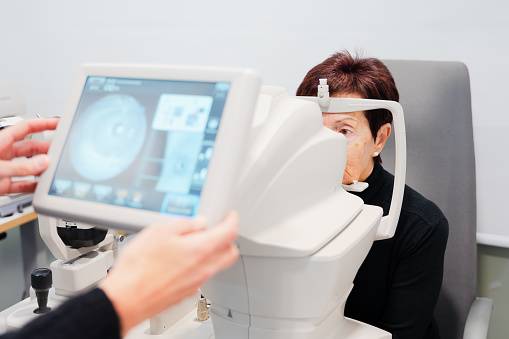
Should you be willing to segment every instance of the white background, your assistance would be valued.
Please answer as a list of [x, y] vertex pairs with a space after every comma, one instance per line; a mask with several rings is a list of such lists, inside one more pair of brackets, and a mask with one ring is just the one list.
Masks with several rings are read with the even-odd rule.
[[485, 234], [500, 234], [507, 238], [483, 236], [484, 241], [509, 246], [509, 230], [507, 218], [509, 182], [506, 178], [509, 161], [505, 152], [508, 139], [509, 121], [507, 102], [509, 86], [509, 5], [506, 1], [488, 0], [419, 1], [399, 0], [326, 1], [274, 0], [241, 1], [223, 0], [168, 1], [156, 0], [90, 0], [86, 1], [0, 0], [0, 80], [16, 82], [24, 93], [29, 117], [60, 115], [78, 67], [82, 62], [127, 62], [195, 64], [251, 67], [262, 73], [264, 84], [284, 86], [292, 94], [308, 70], [331, 54], [345, 48], [351, 51], [360, 50], [366, 55], [385, 59], [406, 59], [463, 61], [470, 70], [472, 92], [478, 199], [478, 231]]

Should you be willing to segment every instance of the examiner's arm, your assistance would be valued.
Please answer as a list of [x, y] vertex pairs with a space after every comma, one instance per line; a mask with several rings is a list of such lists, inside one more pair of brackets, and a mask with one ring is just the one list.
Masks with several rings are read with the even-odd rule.
[[131, 328], [144, 320], [157, 314], [186, 297], [197, 293], [198, 288], [210, 277], [234, 263], [238, 256], [238, 250], [232, 243], [237, 236], [238, 218], [236, 212], [230, 212], [221, 223], [210, 229], [204, 231], [205, 225], [204, 219], [186, 220], [179, 220], [169, 223], [155, 224], [145, 229], [123, 248], [114, 267], [100, 287], [65, 303], [58, 308], [30, 323], [19, 331], [0, 336], [1, 339], [66, 338], [118, 338], [125, 335]]

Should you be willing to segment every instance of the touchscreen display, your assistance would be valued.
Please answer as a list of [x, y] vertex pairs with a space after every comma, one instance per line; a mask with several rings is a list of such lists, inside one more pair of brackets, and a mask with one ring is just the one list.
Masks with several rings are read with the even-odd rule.
[[225, 82], [198, 82], [95, 77], [88, 77], [50, 188], [50, 195], [66, 197], [178, 215], [195, 216], [200, 203], [200, 195], [207, 173], [230, 84]]

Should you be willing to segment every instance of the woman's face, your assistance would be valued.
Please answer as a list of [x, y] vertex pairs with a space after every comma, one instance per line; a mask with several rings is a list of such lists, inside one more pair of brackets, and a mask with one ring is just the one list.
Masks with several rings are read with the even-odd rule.
[[[375, 141], [372, 135], [369, 127], [369, 123], [363, 111], [359, 111], [348, 113], [322, 113], [323, 123], [328, 128], [345, 136], [347, 143], [347, 162], [342, 184], [351, 184], [355, 180], [360, 181], [364, 181], [368, 178], [372, 171], [374, 166], [374, 152], [381, 152], [387, 138], [390, 133], [390, 124], [383, 125], [378, 132], [377, 140]], [[331, 97], [356, 98], [363, 98], [356, 94], [338, 94]]]

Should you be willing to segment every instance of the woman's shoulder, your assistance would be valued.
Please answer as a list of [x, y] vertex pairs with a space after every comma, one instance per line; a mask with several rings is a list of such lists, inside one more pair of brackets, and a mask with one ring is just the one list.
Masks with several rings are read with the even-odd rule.
[[[435, 236], [446, 239], [448, 236], [448, 222], [445, 216], [438, 206], [432, 201], [428, 199], [411, 187], [406, 184], [404, 195], [397, 232], [395, 233], [412, 237], [420, 235], [426, 237], [436, 232]], [[384, 169], [382, 175], [385, 187], [383, 190], [387, 196], [384, 208], [388, 212], [390, 205], [390, 196], [392, 196], [392, 186], [394, 182], [394, 176]]]
[[406, 257], [417, 255], [420, 253], [426, 253], [426, 257], [429, 259], [435, 258], [437, 260], [443, 258], [449, 234], [449, 225], [445, 216], [437, 205], [410, 187], [406, 186], [400, 217], [395, 236], [395, 241], [399, 243], [399, 254]]
[[437, 205], [432, 201], [426, 198], [421, 194], [406, 184], [405, 191], [402, 206], [402, 212], [416, 217], [420, 219], [425, 223], [430, 226], [436, 225], [441, 222], [446, 221], [446, 217]]

